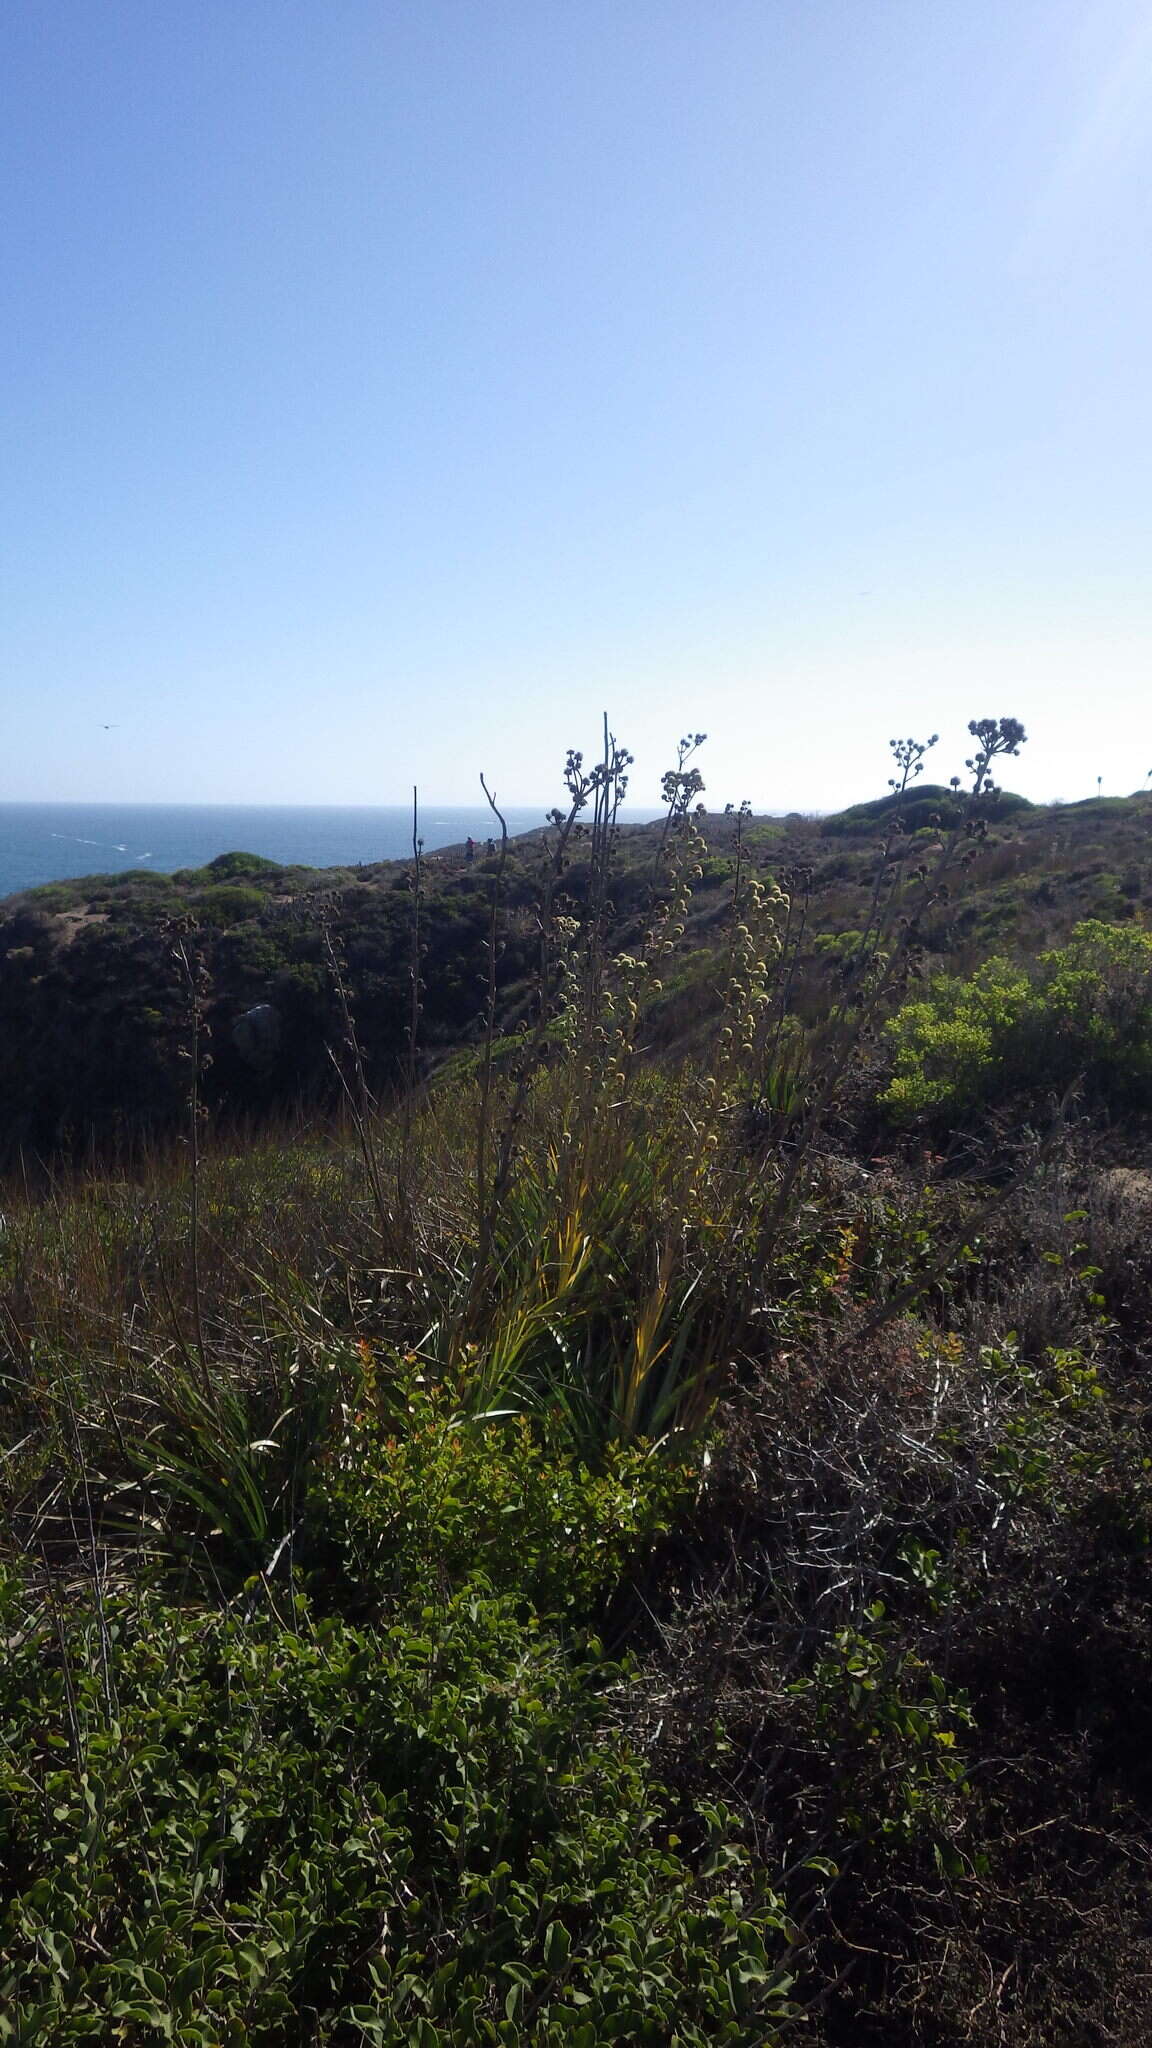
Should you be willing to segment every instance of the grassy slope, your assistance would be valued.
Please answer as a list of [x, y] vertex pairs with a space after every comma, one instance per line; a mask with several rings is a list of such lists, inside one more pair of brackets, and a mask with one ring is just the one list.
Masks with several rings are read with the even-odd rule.
[[[1151, 1427], [1146, 1398], [1152, 1187], [1103, 1164], [1087, 1124], [1027, 1140], [995, 1186], [852, 1156], [849, 1077], [821, 1126], [749, 1126], [743, 1032], [785, 911], [753, 916], [745, 950], [721, 917], [733, 824], [713, 820], [644, 983], [580, 1013], [528, 1089], [463, 1075], [343, 1140], [318, 1128], [203, 1149], [193, 1212], [187, 1147], [125, 1177], [65, 1176], [46, 1200], [9, 1192], [0, 1249], [7, 1670], [2, 1702], [6, 1998], [0, 2040], [469, 2041], [805, 2039], [823, 2043], [1144, 2042], [1149, 2033]], [[1047, 947], [1087, 913], [1141, 920], [1144, 801], [1016, 814], [932, 911], [932, 954], [966, 966], [996, 946]], [[792, 819], [750, 829], [763, 867], [813, 870], [793, 997], [815, 1008], [828, 962], [815, 940], [866, 924], [879, 838]], [[697, 1054], [679, 1074], [634, 1054], [656, 1034]], [[649, 872], [652, 838], [630, 841], [631, 873]], [[478, 878], [446, 878], [447, 916]], [[306, 898], [279, 875], [251, 886]]]

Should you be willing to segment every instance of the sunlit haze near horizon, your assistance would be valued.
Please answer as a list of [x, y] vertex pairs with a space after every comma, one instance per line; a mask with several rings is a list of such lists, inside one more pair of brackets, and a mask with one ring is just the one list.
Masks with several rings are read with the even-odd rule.
[[12, 0], [0, 21], [0, 201], [7, 315], [0, 337], [2, 800], [375, 804], [475, 802], [480, 770], [509, 805], [554, 802], [567, 747], [596, 751], [602, 712], [637, 757], [630, 802], [653, 803], [681, 732], [704, 731], [707, 803], [820, 811], [884, 790], [891, 735], [941, 733], [926, 770], [934, 781], [962, 770], [970, 717], [1015, 715], [1031, 737], [1003, 780], [1038, 800], [1140, 789], [1152, 768], [1152, 6], [1128, 0], [545, 0], [240, 0]]

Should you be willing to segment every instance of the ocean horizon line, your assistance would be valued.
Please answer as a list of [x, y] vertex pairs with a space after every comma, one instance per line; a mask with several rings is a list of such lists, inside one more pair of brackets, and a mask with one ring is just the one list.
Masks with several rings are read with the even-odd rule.
[[[411, 815], [412, 801], [363, 803], [321, 802], [212, 800], [80, 798], [0, 798], [0, 809], [48, 809], [171, 810], [301, 811], [403, 811]], [[443, 800], [421, 798], [417, 810], [474, 812], [486, 808], [481, 801]], [[544, 819], [556, 808], [565, 809], [562, 804], [509, 799], [501, 802], [501, 809], [518, 813], [539, 809]], [[648, 819], [660, 816], [663, 807], [655, 803], [651, 806], [637, 805], [621, 806], [620, 814]]]
[[[139, 869], [159, 874], [204, 867], [223, 853], [242, 852], [259, 855], [280, 865], [317, 869], [361, 867], [411, 858], [413, 814], [411, 805], [180, 804], [138, 801], [126, 805], [106, 798], [84, 803], [65, 800], [0, 799], [0, 899], [56, 882], [72, 882]], [[416, 813], [417, 835], [428, 855], [473, 839], [482, 845], [501, 829], [486, 804], [438, 804], [421, 802]], [[546, 828], [550, 814], [546, 804], [517, 805], [501, 804], [510, 838]], [[624, 825], [641, 825], [661, 815], [657, 808], [630, 807], [620, 815]]]

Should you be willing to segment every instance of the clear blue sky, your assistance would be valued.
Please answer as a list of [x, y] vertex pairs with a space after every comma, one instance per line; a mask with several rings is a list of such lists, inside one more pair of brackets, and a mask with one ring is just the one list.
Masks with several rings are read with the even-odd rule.
[[638, 757], [634, 796], [648, 802], [681, 730], [706, 729], [708, 801], [820, 809], [884, 788], [890, 734], [941, 731], [940, 776], [961, 766], [969, 716], [1011, 713], [1034, 734], [1012, 781], [1038, 798], [1141, 787], [1152, 757], [1152, 9], [1142, 0], [309, 0], [11, 0], [0, 15], [0, 247], [6, 306], [0, 341], [0, 798], [323, 802], [472, 801], [482, 768], [509, 802], [553, 801], [565, 747], [595, 744], [602, 707]]

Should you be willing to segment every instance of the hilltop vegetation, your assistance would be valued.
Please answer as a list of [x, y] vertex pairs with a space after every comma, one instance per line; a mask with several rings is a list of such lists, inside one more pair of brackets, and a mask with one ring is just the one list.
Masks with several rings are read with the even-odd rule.
[[[202, 870], [89, 877], [23, 892], [0, 906], [0, 1153], [8, 1160], [120, 1151], [182, 1126], [190, 991], [175, 939], [191, 932], [202, 986], [200, 1032], [212, 1059], [202, 1075], [202, 1099], [218, 1117], [246, 1120], [337, 1103], [342, 1092], [331, 1051], [346, 1035], [345, 996], [369, 1087], [388, 1093], [409, 1080], [414, 944], [420, 957], [419, 1073], [426, 1075], [480, 1042], [487, 1024], [493, 914], [497, 929], [494, 969], [498, 1032], [512, 1034], [534, 1019], [543, 907], [586, 920], [593, 867], [587, 829], [578, 818], [556, 874], [557, 827], [511, 841], [505, 854], [466, 862], [463, 849], [423, 860], [418, 933], [414, 931], [412, 862], [324, 872], [282, 866], [242, 852], [224, 853]], [[738, 876], [784, 887], [793, 905], [791, 995], [798, 1016], [812, 1020], [836, 997], [836, 978], [874, 914], [876, 891], [938, 862], [944, 839], [963, 823], [965, 795], [948, 787], [917, 785], [827, 818], [760, 819], [728, 813], [693, 815], [703, 846], [676, 955], [659, 1000], [648, 1000], [644, 1035], [655, 1056], [675, 1056], [703, 1043], [719, 1016], [717, 963], [724, 959], [733, 887]], [[1001, 791], [980, 841], [969, 842], [940, 888], [919, 892], [916, 972], [967, 976], [993, 954], [1019, 966], [1064, 943], [1082, 921], [1138, 925], [1152, 894], [1152, 795], [1043, 808]], [[625, 951], [637, 942], [659, 896], [659, 850], [666, 826], [617, 827], [605, 943]], [[274, 1039], [245, 1045], [236, 1020], [261, 1005], [274, 1012]]]
[[2, 1086], [12, 1149], [35, 1147], [5, 1193], [0, 1268], [3, 1673], [0, 1680], [0, 2041], [393, 2044], [808, 2043], [817, 2048], [1143, 2044], [1152, 2032], [1152, 1633], [1150, 1625], [1152, 1180], [1141, 1165], [1152, 1087], [1147, 799], [1046, 810], [995, 797], [992, 771], [1024, 741], [1013, 720], [980, 721], [966, 790], [920, 783], [925, 746], [899, 742], [890, 797], [829, 820], [697, 815], [696, 735], [682, 743], [659, 826], [616, 827], [628, 757], [567, 763], [568, 805], [539, 837], [483, 856], [316, 877], [233, 853], [190, 876], [81, 883], [7, 905]]

